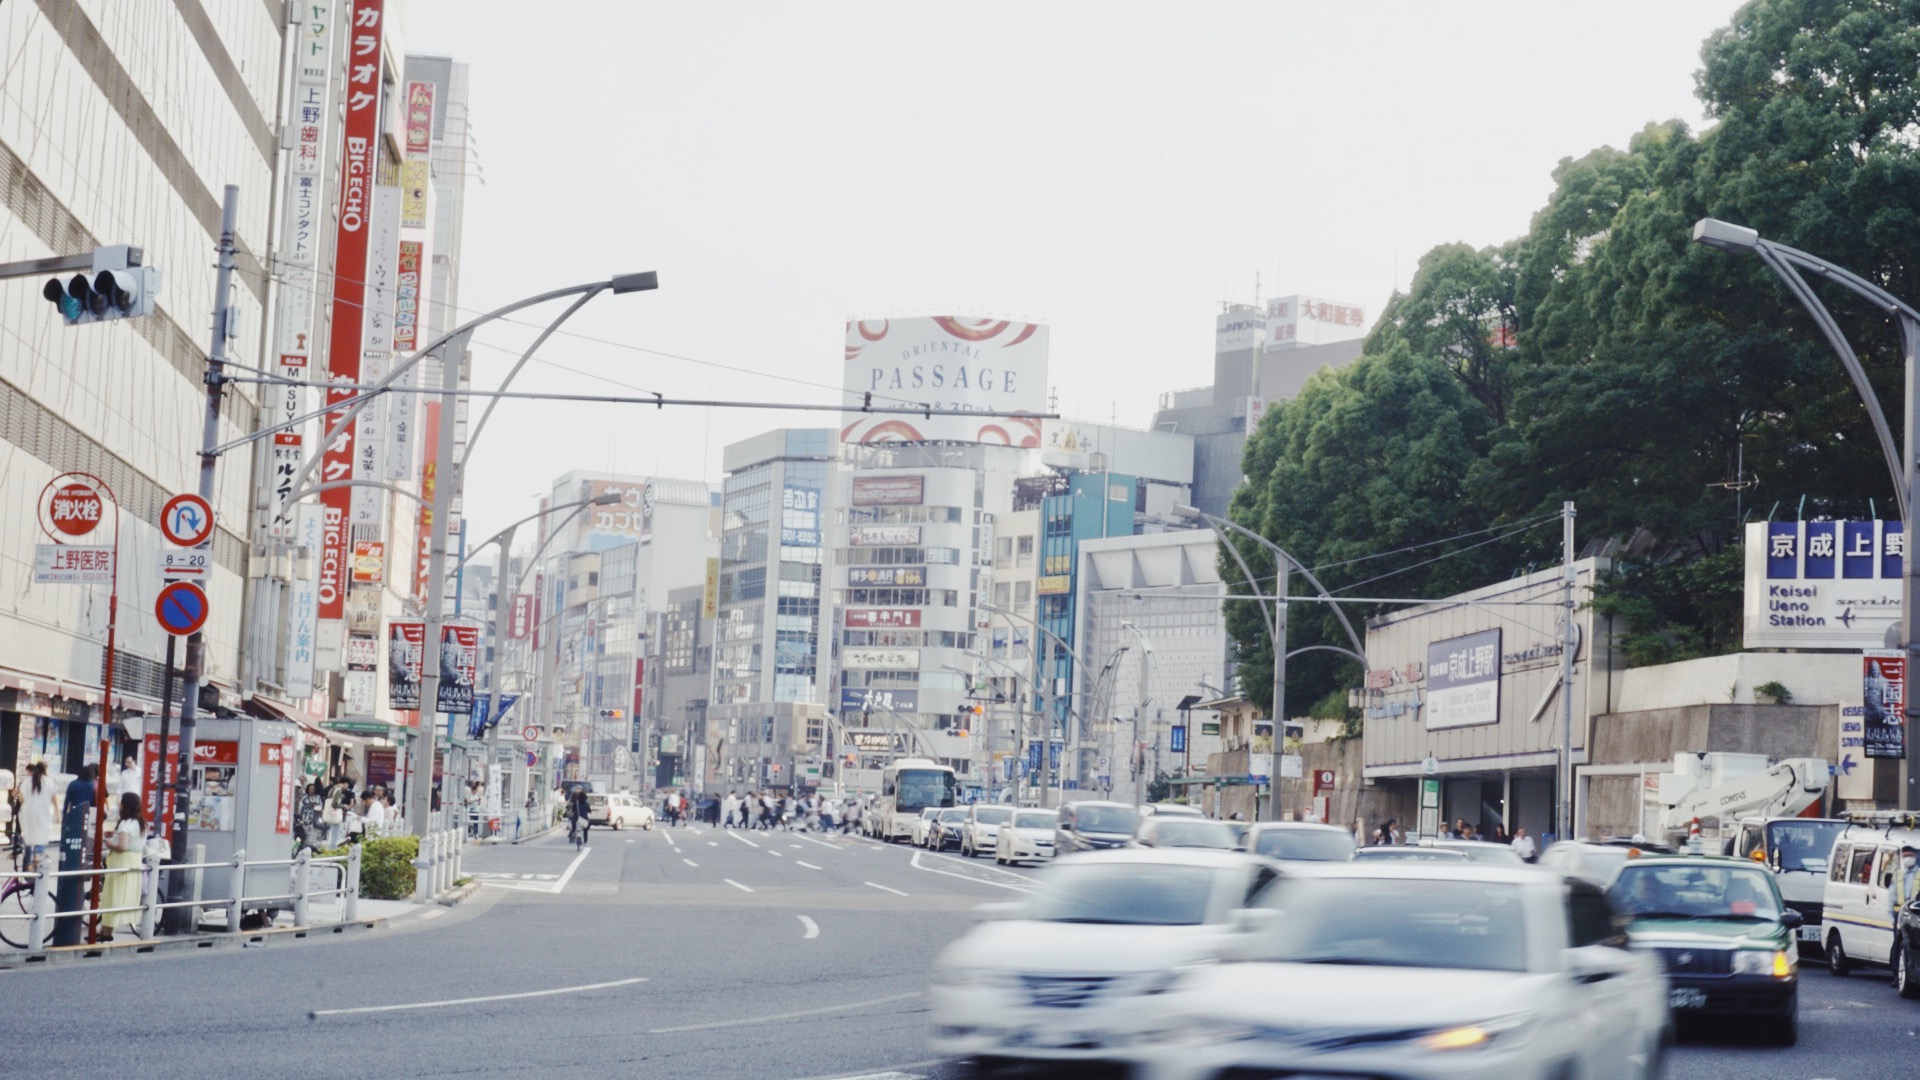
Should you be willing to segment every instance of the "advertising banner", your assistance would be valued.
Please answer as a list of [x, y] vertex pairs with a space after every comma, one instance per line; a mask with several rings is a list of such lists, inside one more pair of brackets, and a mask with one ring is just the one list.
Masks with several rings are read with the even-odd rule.
[[917, 609], [877, 608], [854, 608], [844, 610], [845, 626], [850, 629], [871, 628], [917, 628], [921, 626], [921, 611]]
[[841, 666], [845, 669], [914, 670], [919, 669], [921, 657], [919, 649], [881, 648], [845, 648], [841, 654]]
[[[144, 735], [141, 757], [143, 780], [142, 799], [148, 821], [158, 827], [159, 836], [170, 840], [172, 836], [177, 795], [169, 784], [178, 774], [180, 751], [180, 741], [178, 735], [170, 735], [167, 742], [167, 757], [163, 760], [160, 750], [160, 737], [157, 732]], [[162, 787], [162, 769], [164, 764], [168, 786]]]
[[720, 572], [719, 558], [706, 558], [702, 606], [702, 617], [709, 619], [716, 618]]
[[524, 640], [529, 636], [532, 607], [532, 595], [523, 593], [514, 594], [510, 615], [508, 637], [514, 640]]
[[1900, 620], [1905, 534], [1902, 521], [1775, 521], [1748, 524], [1745, 536], [1744, 645], [1748, 648], [1805, 648], [1876, 649], [1884, 645], [1886, 630]]
[[404, 240], [399, 243], [395, 295], [393, 348], [396, 353], [405, 354], [415, 351], [419, 345], [418, 334], [420, 309], [419, 304], [422, 275], [422, 242], [413, 240]]
[[356, 584], [378, 585], [382, 583], [384, 574], [384, 543], [379, 541], [355, 541], [352, 568], [352, 581]]
[[852, 546], [912, 546], [921, 543], [921, 527], [917, 525], [864, 525], [851, 527], [849, 539]]
[[840, 712], [860, 711], [910, 713], [916, 711], [918, 706], [916, 690], [897, 690], [893, 689], [842, 687], [840, 697]]
[[851, 503], [855, 506], [919, 505], [923, 503], [925, 477], [917, 476], [877, 476], [855, 477], [852, 481]]
[[[842, 441], [849, 443], [921, 442], [969, 442], [1039, 448], [1042, 422], [1020, 415], [1046, 412], [1048, 329], [1038, 324], [956, 316], [849, 321], [846, 326]], [[860, 411], [861, 406], [905, 403], [964, 411], [1011, 414], [1003, 416], [881, 416]]]
[[1870, 650], [1862, 654], [1862, 728], [1863, 752], [1867, 758], [1901, 758], [1905, 757], [1904, 706], [1906, 691], [1906, 656], [1898, 650]]
[[355, 672], [376, 672], [378, 667], [380, 652], [378, 639], [373, 634], [349, 634], [347, 638], [345, 660], [347, 670]]
[[1501, 630], [1497, 628], [1433, 643], [1428, 646], [1428, 699], [1425, 712], [1427, 730], [1497, 723], [1499, 719], [1499, 699], [1501, 668]]
[[[336, 383], [357, 383], [360, 377], [369, 246], [379, 122], [384, 0], [353, 0], [346, 40], [345, 101], [328, 370], [329, 379]], [[330, 512], [319, 597], [321, 619], [344, 619], [345, 583], [342, 575], [347, 559], [346, 519], [352, 509], [351, 487], [322, 492], [321, 499]], [[349, 425], [322, 449], [321, 482], [346, 479], [355, 474], [354, 429]], [[339, 405], [355, 392], [330, 386], [327, 392], [328, 405]], [[324, 422], [331, 426], [345, 415], [336, 410]]]
[[388, 666], [389, 708], [398, 711], [417, 711], [420, 707], [420, 688], [423, 670], [423, 648], [425, 637], [425, 624], [421, 622], [391, 622], [388, 627]]
[[[359, 379], [364, 385], [383, 381], [391, 371], [397, 294], [400, 194], [397, 187], [377, 185], [373, 188], [373, 211], [368, 232], [367, 283]], [[386, 479], [387, 419], [399, 396], [388, 394], [360, 412], [355, 422], [353, 476], [355, 480], [378, 482]], [[387, 495], [377, 487], [361, 486], [352, 489], [352, 524], [382, 526]]]
[[821, 541], [819, 523], [820, 494], [818, 489], [788, 486], [782, 492], [781, 545], [792, 547], [819, 547]]
[[855, 567], [848, 570], [848, 585], [918, 587], [925, 585], [925, 571], [919, 567]]
[[440, 712], [462, 714], [471, 713], [478, 664], [479, 628], [472, 626], [444, 626], [442, 632], [438, 708]]
[[[317, 583], [313, 577], [297, 577], [290, 586], [283, 678], [284, 688], [290, 700], [300, 701], [312, 696], [318, 625]], [[322, 509], [307, 504], [296, 510], [296, 541], [309, 551], [317, 550], [320, 544]]]

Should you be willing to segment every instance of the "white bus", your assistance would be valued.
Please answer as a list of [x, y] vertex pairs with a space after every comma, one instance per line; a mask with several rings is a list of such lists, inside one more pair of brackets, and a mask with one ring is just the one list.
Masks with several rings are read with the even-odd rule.
[[876, 802], [872, 833], [876, 838], [888, 841], [910, 837], [914, 820], [927, 808], [948, 808], [956, 805], [957, 779], [953, 769], [928, 759], [906, 758], [889, 763], [882, 771], [880, 793]]

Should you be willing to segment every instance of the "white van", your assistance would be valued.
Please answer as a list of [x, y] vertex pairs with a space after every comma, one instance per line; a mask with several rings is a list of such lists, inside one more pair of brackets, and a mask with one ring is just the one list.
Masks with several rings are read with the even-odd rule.
[[1891, 824], [1891, 815], [1877, 815], [1887, 823], [1857, 820], [1843, 831], [1833, 845], [1823, 900], [1824, 944], [1831, 973], [1843, 976], [1859, 964], [1889, 966], [1894, 927], [1888, 916], [1888, 897], [1904, 844], [1920, 845], [1920, 828]]

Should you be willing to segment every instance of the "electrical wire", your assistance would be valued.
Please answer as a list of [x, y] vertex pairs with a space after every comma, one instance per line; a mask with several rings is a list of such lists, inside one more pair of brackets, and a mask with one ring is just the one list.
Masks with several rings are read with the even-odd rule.
[[1557, 514], [1552, 518], [1515, 527], [1478, 543], [1369, 578], [1330, 591], [1336, 593], [1345, 592], [1437, 562], [1464, 554], [1476, 549], [1505, 540], [1558, 519]]

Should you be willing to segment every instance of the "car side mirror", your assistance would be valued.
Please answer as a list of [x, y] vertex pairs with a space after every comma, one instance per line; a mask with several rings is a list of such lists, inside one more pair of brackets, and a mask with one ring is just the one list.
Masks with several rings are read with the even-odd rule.
[[1624, 974], [1632, 962], [1631, 954], [1623, 950], [1600, 945], [1575, 946], [1566, 950], [1567, 971], [1576, 982], [1586, 984], [1596, 983]]
[[1791, 930], [1801, 927], [1805, 921], [1803, 914], [1796, 910], [1789, 909], [1782, 912], [1779, 922], [1785, 928]]

